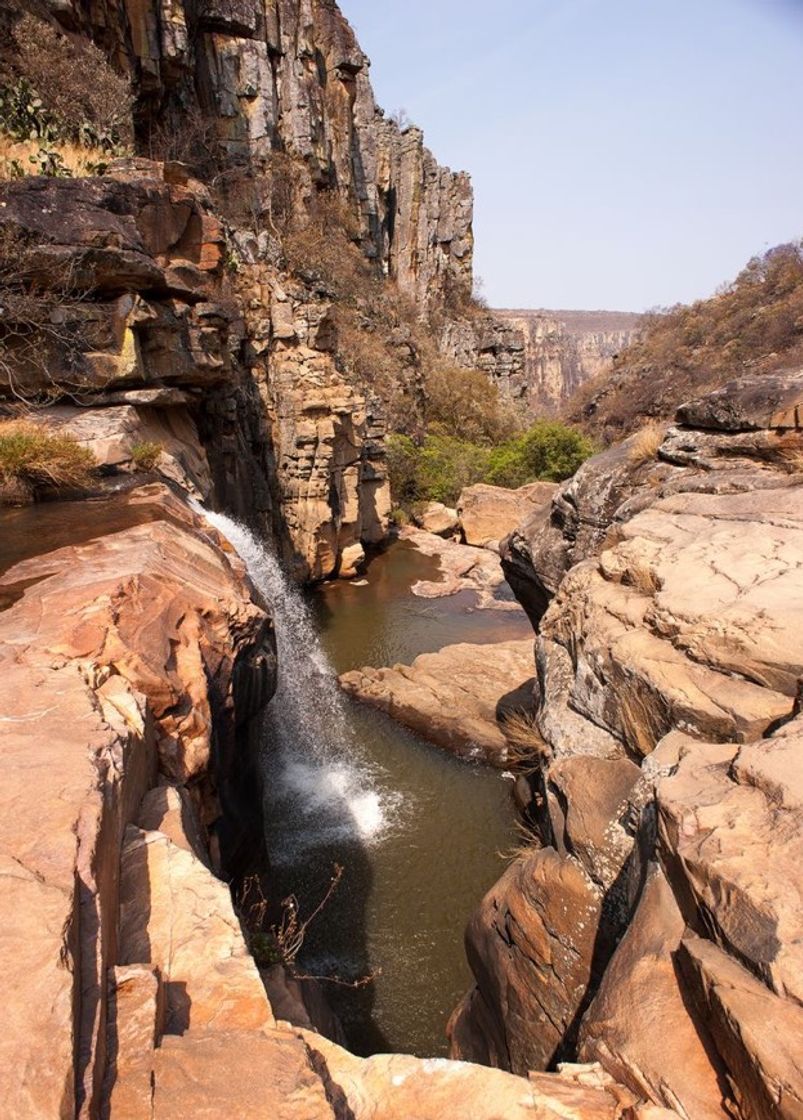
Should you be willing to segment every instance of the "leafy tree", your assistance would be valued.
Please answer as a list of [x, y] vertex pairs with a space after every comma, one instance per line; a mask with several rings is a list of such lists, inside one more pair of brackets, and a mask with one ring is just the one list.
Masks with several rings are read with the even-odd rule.
[[592, 442], [580, 432], [557, 421], [543, 421], [536, 422], [524, 435], [505, 443], [491, 453], [486, 480], [492, 484], [514, 488], [536, 480], [561, 481], [571, 476], [593, 452]]
[[417, 484], [420, 498], [455, 505], [462, 489], [484, 479], [487, 473], [490, 455], [488, 449], [472, 442], [442, 435], [432, 435], [427, 437], [420, 452], [417, 473]]

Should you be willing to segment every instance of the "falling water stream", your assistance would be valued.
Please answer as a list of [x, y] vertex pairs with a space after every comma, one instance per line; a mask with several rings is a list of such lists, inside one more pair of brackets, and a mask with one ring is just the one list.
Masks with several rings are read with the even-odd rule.
[[448, 640], [495, 640], [512, 625], [489, 613], [433, 607], [409, 594], [413, 578], [433, 578], [436, 564], [407, 545], [396, 545], [370, 566], [367, 584], [307, 598], [291, 584], [272, 553], [245, 528], [221, 514], [204, 515], [234, 546], [273, 613], [279, 654], [279, 684], [266, 716], [264, 758], [266, 835], [275, 892], [298, 899], [302, 915], [312, 910], [327, 890], [336, 864], [343, 868], [342, 880], [322, 914], [309, 929], [296, 965], [303, 974], [323, 978], [327, 997], [343, 1022], [350, 1046], [360, 1054], [391, 1050], [434, 1055], [445, 1053], [445, 1026], [449, 1013], [471, 981], [462, 946], [463, 930], [472, 909], [504, 868], [499, 852], [512, 846], [509, 784], [496, 772], [457, 761], [376, 712], [349, 701], [339, 690], [335, 672], [358, 662], [367, 645], [391, 646], [408, 619], [422, 636], [441, 630]]

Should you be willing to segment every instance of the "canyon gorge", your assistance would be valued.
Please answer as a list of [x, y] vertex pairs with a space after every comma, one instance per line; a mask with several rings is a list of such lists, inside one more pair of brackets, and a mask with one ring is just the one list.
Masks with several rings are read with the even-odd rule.
[[393, 436], [422, 441], [431, 415], [430, 385], [478, 371], [522, 424], [559, 416], [583, 382], [603, 383], [612, 361], [640, 337], [637, 317], [615, 312], [491, 311], [473, 301], [473, 201], [470, 177], [438, 165], [419, 129], [387, 116], [375, 103], [367, 58], [335, 0], [19, 0], [0, 16], [3, 90], [24, 90], [24, 35], [132, 94], [130, 139], [108, 146], [86, 174], [7, 174], [0, 183], [0, 445], [72, 455], [73, 474], [0, 466], [0, 744], [3, 892], [0, 963], [8, 1014], [0, 1049], [5, 1114], [17, 1120], [223, 1120], [799, 1120], [803, 1115], [803, 962], [801, 958], [803, 587], [803, 368], [733, 368], [639, 431], [590, 455], [576, 472], [507, 488], [481, 481], [401, 515], [391, 488]]

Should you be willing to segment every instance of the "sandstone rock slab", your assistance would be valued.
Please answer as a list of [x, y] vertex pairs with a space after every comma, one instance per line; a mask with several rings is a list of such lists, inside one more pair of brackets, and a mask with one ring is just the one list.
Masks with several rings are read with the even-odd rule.
[[729, 1079], [742, 1114], [748, 1120], [795, 1120], [803, 1114], [803, 1085], [800, 1078], [803, 1065], [803, 1010], [798, 1002], [778, 998], [749, 972], [709, 941], [692, 937], [684, 939], [680, 952], [681, 966], [707, 1022], [716, 1046], [727, 1066]]
[[558, 487], [555, 483], [535, 482], [514, 490], [483, 484], [478, 484], [464, 489], [459, 496], [457, 511], [465, 541], [468, 545], [486, 547], [492, 543], [497, 544], [506, 537], [522, 522], [549, 507]]
[[397, 665], [391, 668], [365, 668], [341, 674], [339, 683], [348, 694], [385, 712], [425, 738], [463, 757], [483, 759], [495, 765], [504, 766], [507, 758], [507, 742], [499, 719], [507, 712], [527, 709], [531, 702], [532, 672], [532, 641], [526, 640], [485, 645], [462, 644], [446, 647], [436, 653], [419, 655], [411, 666]]
[[724, 1070], [721, 1062], [712, 1062], [713, 1047], [704, 1017], [691, 1017], [673, 959], [685, 931], [685, 923], [661, 870], [654, 868], [645, 886], [635, 916], [611, 960], [595, 998], [584, 1017], [581, 1028], [579, 1054], [583, 1060], [598, 1061], [620, 1083], [659, 1106], [671, 1108], [687, 1120], [723, 1120], [730, 1115], [723, 1100]]
[[153, 1120], [185, 1120], [189, 1116], [202, 1120], [218, 1120], [228, 1115], [243, 1120], [334, 1120], [335, 1114], [322, 1082], [311, 1065], [306, 1046], [298, 1039], [284, 1032], [241, 1030], [207, 1032], [194, 1029], [181, 1037], [166, 1037], [156, 1055], [154, 1074]]
[[189, 1030], [259, 1030], [275, 1023], [256, 965], [246, 947], [227, 886], [215, 877], [196, 857], [159, 832], [145, 832], [132, 826], [127, 830], [122, 855], [119, 958], [122, 964], [148, 963], [158, 967], [165, 986], [166, 1008], [165, 1033], [182, 1034]]

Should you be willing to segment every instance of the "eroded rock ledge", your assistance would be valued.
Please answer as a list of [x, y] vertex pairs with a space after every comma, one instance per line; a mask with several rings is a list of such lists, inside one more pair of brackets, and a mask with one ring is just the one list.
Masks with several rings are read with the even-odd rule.
[[469, 926], [466, 943], [477, 983], [451, 1020], [453, 1054], [522, 1072], [568, 1058], [595, 1060], [629, 1089], [689, 1120], [738, 1116], [746, 1120], [790, 1120], [803, 1114], [802, 926], [798, 868], [803, 857], [803, 820], [800, 785], [803, 727], [799, 709], [803, 612], [803, 489], [799, 473], [803, 370], [765, 379], [748, 378], [685, 408], [656, 450], [638, 436], [588, 462], [543, 511], [510, 536], [501, 549], [506, 573], [537, 627], [536, 725], [547, 754], [534, 778], [530, 818], [538, 839], [489, 893]]

